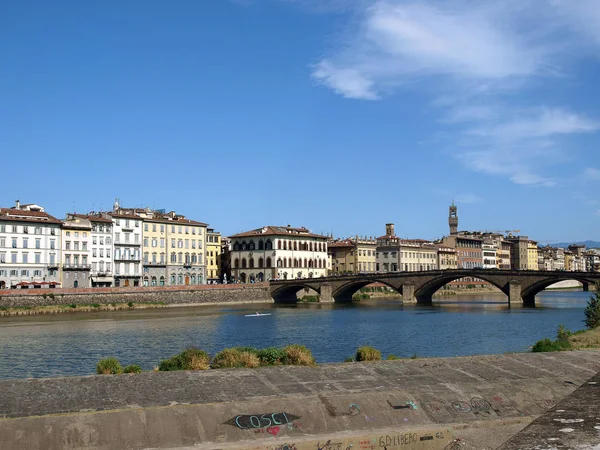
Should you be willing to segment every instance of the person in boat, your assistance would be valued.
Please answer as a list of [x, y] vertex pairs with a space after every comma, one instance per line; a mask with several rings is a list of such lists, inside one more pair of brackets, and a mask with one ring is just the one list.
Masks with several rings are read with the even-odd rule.
[[256, 310], [255, 313], [258, 317], [259, 313], [258, 310], [257, 312]]

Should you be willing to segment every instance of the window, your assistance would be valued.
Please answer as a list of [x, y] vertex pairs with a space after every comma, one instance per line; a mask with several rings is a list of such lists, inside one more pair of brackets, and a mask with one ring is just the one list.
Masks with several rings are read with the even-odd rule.
[[130, 228], [130, 221], [131, 220], [127, 219], [125, 221], [125, 226], [126, 228]]
[[170, 259], [172, 263], [176, 263], [176, 253], [171, 253], [171, 257]]
[[152, 247], [156, 248], [158, 244], [158, 242], [156, 238], [153, 238], [152, 241]]
[[41, 262], [41, 253], [35, 253], [35, 262], [36, 264], [40, 264]]
[[28, 277], [29, 275], [29, 270], [21, 270], [21, 276], [25, 276]]
[[82, 242], [82, 249], [83, 251], [87, 251], [87, 242]]
[[6, 263], [6, 253], [4, 252], [2, 253], [0, 253], [0, 263]]
[[0, 225], [0, 232], [1, 232], [5, 233], [6, 231], [6, 225]]
[[145, 232], [149, 231], [149, 227], [148, 223], [144, 223], [144, 231], [147, 231]]
[[12, 248], [17, 248], [17, 238], [12, 238]]
[[161, 223], [160, 228], [161, 233], [165, 231], [165, 227], [163, 223], [162, 225]]
[[143, 242], [143, 246], [146, 247], [148, 247], [149, 244], [147, 243], [149, 242], [148, 238], [144, 238]]
[[[101, 248], [99, 250], [99, 257], [104, 257], [104, 250], [105, 249]], [[107, 249], [107, 256], [109, 256], [109, 252], [110, 253]]]
[[0, 247], [4, 248], [6, 245], [6, 238], [0, 238]]
[[115, 233], [115, 243], [119, 243], [120, 241], [120, 233], [116, 232], [118, 233]]
[[24, 234], [28, 234], [29, 232], [29, 227], [25, 226], [23, 226], [23, 232]]
[[10, 273], [11, 276], [18, 276], [18, 270], [11, 270]]
[[55, 256], [54, 254], [50, 254], [50, 264], [55, 264]]
[[155, 232], [157, 231], [157, 227], [156, 224], [152, 224], [152, 231]]
[[23, 264], [27, 264], [28, 262], [28, 253], [23, 253], [22, 256], [22, 262]]
[[175, 239], [173, 237], [171, 240], [171, 248], [175, 248], [176, 247], [175, 243]]
[[189, 239], [186, 239], [185, 242], [185, 248], [188, 249], [189, 247]]
[[77, 250], [78, 252], [79, 248], [79, 241], [75, 241], [74, 244], [74, 250]]
[[162, 238], [160, 240], [160, 247], [163, 248], [165, 247], [165, 240], [166, 239]]
[[97, 250], [96, 248], [92, 248], [92, 257], [96, 257], [97, 255]]
[[186, 226], [185, 229], [185, 234], [189, 234], [189, 227]]

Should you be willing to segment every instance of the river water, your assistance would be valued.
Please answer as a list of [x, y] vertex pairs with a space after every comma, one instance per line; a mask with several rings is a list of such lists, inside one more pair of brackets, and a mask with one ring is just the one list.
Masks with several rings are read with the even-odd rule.
[[[171, 356], [190, 346], [195, 346], [214, 354], [225, 347], [242, 346], [266, 347], [300, 343], [310, 348], [318, 362], [339, 362], [354, 354], [359, 346], [370, 345], [382, 351], [384, 358], [391, 354], [401, 357], [409, 357], [415, 354], [422, 357], [468, 355], [527, 351], [532, 344], [544, 337], [554, 338], [559, 323], [574, 331], [583, 328], [584, 308], [590, 295], [586, 292], [547, 291], [537, 295], [538, 306], [534, 308], [508, 307], [503, 295], [453, 297], [430, 306], [403, 305], [395, 299], [389, 298], [346, 305], [323, 305], [319, 304], [185, 307], [130, 311], [81, 313], [0, 318], [0, 379], [81, 375], [93, 374], [98, 359], [114, 355], [124, 364], [140, 364], [144, 370], [152, 369], [160, 360]], [[244, 317], [256, 310], [272, 315], [260, 317]]]

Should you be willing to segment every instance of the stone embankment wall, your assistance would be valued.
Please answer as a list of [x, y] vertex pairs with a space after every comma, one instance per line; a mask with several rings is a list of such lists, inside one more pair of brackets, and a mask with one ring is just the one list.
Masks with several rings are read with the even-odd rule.
[[30, 307], [72, 304], [104, 304], [133, 302], [138, 303], [193, 304], [246, 303], [272, 303], [267, 283], [240, 285], [217, 285], [148, 287], [91, 288], [67, 289], [36, 289], [14, 290], [0, 290], [0, 306], [9, 307]]

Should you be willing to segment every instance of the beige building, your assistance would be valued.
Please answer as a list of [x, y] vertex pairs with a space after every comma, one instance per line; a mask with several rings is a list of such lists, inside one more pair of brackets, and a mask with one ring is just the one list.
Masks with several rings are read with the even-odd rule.
[[330, 274], [339, 274], [350, 273], [354, 274], [361, 273], [370, 273], [375, 272], [376, 266], [376, 240], [371, 238], [357, 236], [354, 238], [328, 241], [328, 253], [331, 257], [331, 266]]
[[213, 229], [208, 227], [206, 234], [206, 263], [207, 279], [208, 283], [217, 283], [222, 281], [221, 276], [221, 234]]
[[438, 269], [442, 270], [451, 269], [455, 269], [458, 267], [456, 249], [444, 246], [437, 246], [438, 260]]
[[284, 227], [280, 226], [267, 226], [230, 236], [232, 249], [231, 254], [231, 274], [233, 281], [241, 283], [269, 281], [271, 279], [295, 279], [319, 277], [327, 276], [327, 237], [312, 233], [304, 227], [296, 228], [289, 226]]
[[402, 239], [395, 235], [395, 225], [390, 223], [386, 225], [386, 234], [377, 238], [376, 266], [376, 270], [384, 272], [409, 271], [420, 271], [437, 270], [438, 264], [437, 246], [433, 242], [417, 239]]
[[62, 258], [61, 283], [63, 288], [86, 288], [91, 286], [90, 274], [91, 268], [91, 245], [92, 241], [91, 236], [92, 225], [89, 219], [68, 214], [62, 225]]
[[531, 240], [528, 241], [527, 250], [528, 257], [527, 260], [527, 270], [539, 270], [538, 261], [538, 242]]

